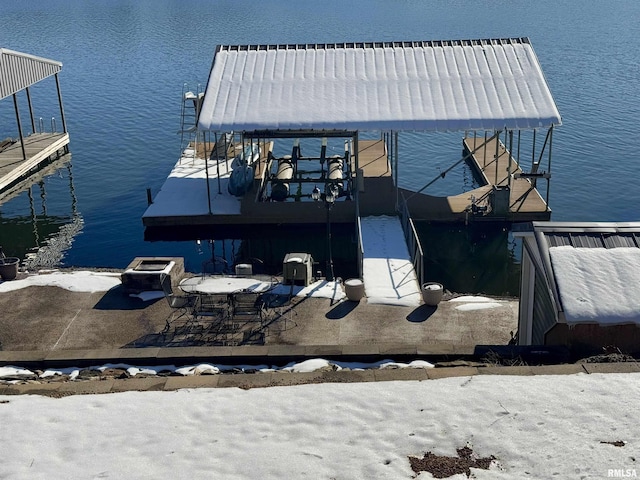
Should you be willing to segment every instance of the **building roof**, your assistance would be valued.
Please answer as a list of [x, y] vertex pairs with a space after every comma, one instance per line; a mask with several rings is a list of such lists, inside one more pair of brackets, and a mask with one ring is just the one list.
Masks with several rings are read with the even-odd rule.
[[7, 49], [0, 48], [0, 100], [24, 89], [44, 79], [61, 71], [62, 63], [57, 61], [47, 59]]
[[294, 130], [397, 130], [440, 131], [530, 129], [561, 124], [561, 119], [537, 58], [528, 38], [501, 39], [327, 44], [218, 46], [215, 54], [199, 120], [199, 129], [215, 131]]
[[640, 271], [640, 222], [613, 223], [533, 222], [533, 230], [547, 279], [567, 324], [594, 323], [605, 325], [626, 324], [631, 323], [640, 324]]

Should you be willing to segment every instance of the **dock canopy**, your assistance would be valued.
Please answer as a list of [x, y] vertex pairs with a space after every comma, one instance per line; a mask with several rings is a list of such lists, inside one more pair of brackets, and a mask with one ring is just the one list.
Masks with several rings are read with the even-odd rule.
[[60, 72], [62, 68], [62, 63], [57, 61], [47, 59], [11, 50], [0, 48], [0, 100], [27, 88], [36, 83]]
[[560, 125], [561, 119], [537, 58], [528, 38], [501, 39], [363, 43], [221, 46], [216, 50], [198, 123], [199, 130], [215, 131], [308, 130], [398, 130], [441, 131], [527, 129]]

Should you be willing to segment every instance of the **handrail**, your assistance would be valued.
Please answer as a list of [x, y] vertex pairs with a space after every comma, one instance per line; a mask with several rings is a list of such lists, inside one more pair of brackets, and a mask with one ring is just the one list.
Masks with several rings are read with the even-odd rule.
[[56, 123], [55, 117], [52, 117], [51, 120], [51, 131], [52, 133], [56, 133], [57, 132]]
[[357, 253], [358, 271], [359, 278], [363, 278], [363, 270], [364, 248], [362, 238], [362, 233], [361, 220], [359, 215], [356, 220], [357, 249]]
[[424, 253], [413, 221], [410, 216], [406, 200], [403, 193], [400, 191], [401, 201], [400, 218], [407, 245], [417, 277], [420, 287], [424, 282]]

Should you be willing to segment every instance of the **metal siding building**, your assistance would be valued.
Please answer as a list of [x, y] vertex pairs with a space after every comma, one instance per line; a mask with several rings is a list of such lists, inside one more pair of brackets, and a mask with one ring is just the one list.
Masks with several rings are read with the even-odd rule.
[[[640, 285], [635, 280], [620, 282], [610, 264], [614, 257], [606, 252], [616, 253], [612, 249], [621, 249], [616, 252], [631, 251], [637, 258], [640, 253], [640, 222], [622, 223], [533, 222], [532, 229], [525, 231], [514, 231], [514, 236], [522, 238], [523, 242], [522, 274], [519, 319], [519, 343], [523, 345], [538, 345], [547, 344], [549, 332], [555, 327], [562, 324], [569, 327], [569, 331], [578, 330], [577, 326], [588, 325], [592, 332], [599, 327], [608, 329], [610, 334], [617, 326], [624, 325], [628, 327], [638, 323], [640, 316], [640, 305], [637, 301]], [[590, 318], [575, 318], [568, 310], [567, 283], [580, 284], [584, 279], [578, 275], [567, 279], [566, 271], [563, 276], [561, 270], [564, 266], [557, 261], [551, 261], [550, 248], [571, 249], [578, 252], [597, 249], [601, 254], [597, 280], [604, 286], [614, 284], [621, 290], [620, 297], [625, 299], [633, 315], [614, 323], [608, 323], [602, 312], [596, 309]], [[607, 299], [589, 298], [586, 300], [604, 303]], [[586, 275], [590, 275], [590, 271], [585, 265], [581, 265]], [[634, 265], [630, 264], [628, 268], [634, 270]], [[563, 300], [562, 292], [563, 287], [565, 295]], [[584, 292], [585, 296], [589, 296], [589, 292]]]

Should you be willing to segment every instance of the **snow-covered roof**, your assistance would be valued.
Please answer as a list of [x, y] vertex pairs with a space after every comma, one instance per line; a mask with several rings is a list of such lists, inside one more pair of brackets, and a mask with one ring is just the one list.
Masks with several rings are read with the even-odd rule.
[[551, 288], [567, 324], [594, 323], [605, 325], [640, 323], [640, 270], [640, 222], [622, 223], [580, 223], [558, 222], [533, 222], [533, 229]]
[[59, 72], [62, 67], [62, 63], [52, 60], [6, 49], [0, 47], [0, 100], [20, 91], [46, 78]]
[[561, 119], [537, 58], [528, 38], [502, 39], [366, 43], [220, 46], [216, 50], [199, 119], [199, 129], [215, 131], [298, 130], [406, 130], [439, 131], [525, 129], [560, 125]]

